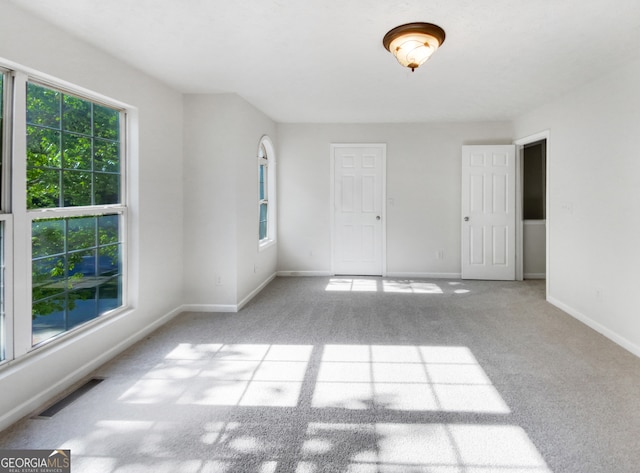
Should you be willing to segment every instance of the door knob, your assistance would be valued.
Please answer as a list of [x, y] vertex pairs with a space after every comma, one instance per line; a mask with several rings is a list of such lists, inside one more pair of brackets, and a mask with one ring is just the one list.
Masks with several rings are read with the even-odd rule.
[[381, 220], [381, 217], [380, 216], [376, 216], [376, 220]]
[[465, 216], [464, 219], [465, 222], [469, 221], [471, 219], [467, 216]]

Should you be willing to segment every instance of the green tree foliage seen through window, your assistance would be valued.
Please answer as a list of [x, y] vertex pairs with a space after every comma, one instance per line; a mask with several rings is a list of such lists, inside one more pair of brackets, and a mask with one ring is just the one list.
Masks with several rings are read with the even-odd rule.
[[120, 112], [116, 110], [36, 84], [28, 83], [27, 88], [27, 208], [35, 209], [115, 204], [120, 203]]
[[[44, 219], [33, 220], [32, 229], [32, 312], [34, 318], [60, 311], [76, 309], [76, 301], [87, 299], [88, 289], [93, 289], [103, 307], [107, 302], [108, 296], [111, 292], [112, 280], [120, 275], [120, 264], [119, 215], [103, 215], [96, 217], [87, 217]], [[95, 305], [86, 309], [95, 318], [98, 314]]]
[[[72, 207], [87, 207], [121, 203], [120, 111], [37, 84], [27, 83], [27, 208], [41, 210]], [[100, 214], [76, 217], [35, 218], [32, 224], [32, 308], [34, 344], [79, 325], [121, 305], [122, 301], [122, 275], [120, 225], [120, 214]]]

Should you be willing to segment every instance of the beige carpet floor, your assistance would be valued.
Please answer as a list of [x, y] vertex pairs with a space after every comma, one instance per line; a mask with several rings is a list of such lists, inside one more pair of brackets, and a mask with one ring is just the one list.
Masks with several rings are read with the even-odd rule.
[[49, 419], [27, 418], [0, 435], [0, 448], [71, 449], [73, 473], [145, 473], [282, 472], [425, 473], [628, 473], [640, 471], [640, 360], [545, 301], [543, 281], [501, 282], [356, 278], [277, 278], [239, 314], [184, 313], [94, 373], [105, 380]]

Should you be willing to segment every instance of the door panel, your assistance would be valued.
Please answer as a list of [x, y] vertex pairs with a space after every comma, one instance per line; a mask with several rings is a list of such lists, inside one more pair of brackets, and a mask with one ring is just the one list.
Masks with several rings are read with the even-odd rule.
[[351, 175], [345, 175], [343, 174], [341, 185], [341, 198], [339, 201], [341, 212], [346, 213], [352, 213], [354, 210], [354, 205], [355, 197], [354, 199], [355, 187], [355, 177]]
[[383, 223], [384, 145], [332, 145], [334, 198], [333, 215], [333, 269], [335, 274], [382, 275], [383, 269]]
[[485, 196], [484, 175], [470, 175], [471, 196], [470, 203], [471, 208], [471, 212], [478, 213], [484, 213], [484, 194]]
[[491, 145], [489, 146], [462, 146], [462, 277], [469, 279], [515, 280], [515, 145]]
[[475, 265], [485, 265], [484, 255], [485, 256], [484, 248], [485, 246], [484, 242], [485, 238], [484, 239], [485, 227], [477, 227], [469, 226], [468, 230], [470, 234], [470, 246], [471, 244], [470, 253], [470, 264]]
[[508, 227], [493, 227], [493, 266], [502, 266], [508, 264], [507, 250], [509, 247], [507, 240], [508, 240]]

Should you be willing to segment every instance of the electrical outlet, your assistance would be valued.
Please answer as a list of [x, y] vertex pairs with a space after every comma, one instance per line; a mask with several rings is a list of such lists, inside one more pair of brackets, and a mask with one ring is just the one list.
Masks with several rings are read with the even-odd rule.
[[441, 249], [436, 252], [436, 258], [439, 260], [443, 260], [444, 258], [444, 250]]
[[222, 284], [222, 277], [220, 275], [216, 275], [215, 284], [219, 286], [223, 285]]
[[574, 211], [573, 204], [572, 202], [562, 202], [561, 205], [561, 210], [565, 213], [571, 215], [572, 215]]

